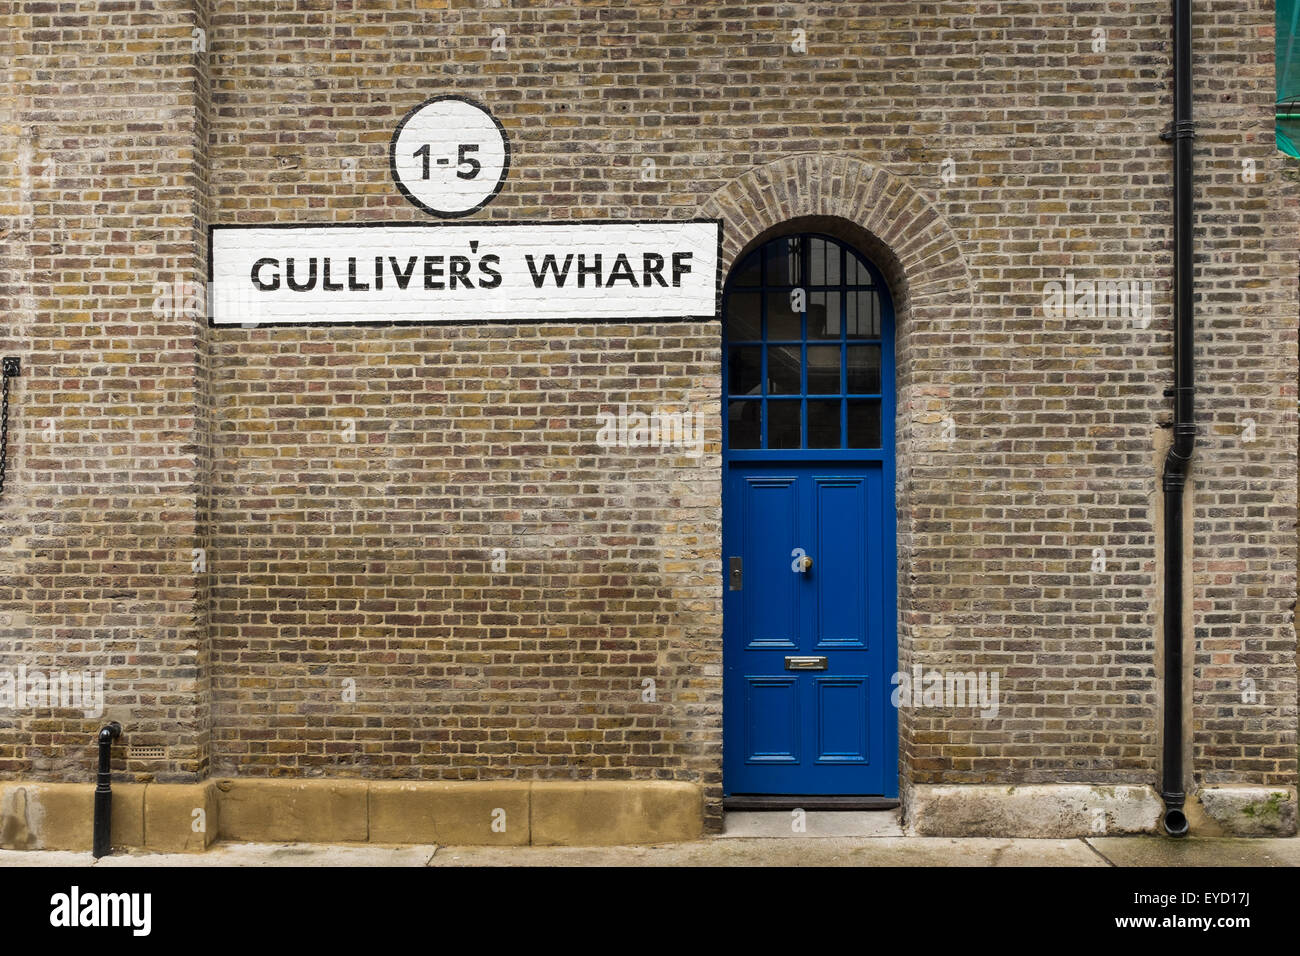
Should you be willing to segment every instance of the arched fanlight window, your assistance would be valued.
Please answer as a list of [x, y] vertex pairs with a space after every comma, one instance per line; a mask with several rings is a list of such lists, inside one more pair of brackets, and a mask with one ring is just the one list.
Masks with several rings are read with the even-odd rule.
[[892, 441], [892, 309], [883, 278], [875, 267], [852, 248], [829, 236], [806, 234], [773, 239], [752, 252], [731, 273], [726, 284], [723, 316], [726, 446], [729, 451], [758, 450], [778, 452], [880, 449], [884, 440]]

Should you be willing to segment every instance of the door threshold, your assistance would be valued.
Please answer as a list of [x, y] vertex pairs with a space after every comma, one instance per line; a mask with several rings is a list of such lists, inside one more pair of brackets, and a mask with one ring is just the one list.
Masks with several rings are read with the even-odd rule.
[[900, 806], [899, 799], [876, 796], [854, 795], [736, 795], [722, 798], [724, 811], [800, 809], [813, 810], [891, 810]]

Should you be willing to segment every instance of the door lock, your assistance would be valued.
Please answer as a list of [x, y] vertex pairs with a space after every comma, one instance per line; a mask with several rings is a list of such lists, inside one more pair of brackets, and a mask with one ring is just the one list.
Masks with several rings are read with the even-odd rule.
[[736, 556], [731, 556], [729, 560], [728, 589], [734, 591], [743, 590], [743, 561], [742, 557]]

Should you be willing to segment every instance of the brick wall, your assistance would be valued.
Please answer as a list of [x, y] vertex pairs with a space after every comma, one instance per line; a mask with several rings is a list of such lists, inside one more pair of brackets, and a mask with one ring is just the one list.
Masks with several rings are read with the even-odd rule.
[[[5, 271], [0, 345], [23, 359], [23, 377], [14, 384], [10, 477], [0, 509], [5, 537], [0, 549], [0, 668], [103, 672], [108, 715], [128, 720], [134, 745], [168, 747], [167, 760], [121, 766], [162, 779], [196, 779], [206, 767], [206, 632], [202, 582], [190, 569], [201, 528], [202, 462], [210, 445], [202, 411], [206, 386], [204, 332], [187, 318], [155, 310], [155, 282], [203, 275], [202, 227], [206, 202], [204, 65], [192, 50], [191, 30], [198, 14], [191, 3], [6, 3], [2, 24], [6, 77], [3, 113]], [[86, 780], [93, 766], [93, 734], [102, 722], [70, 708], [0, 713], [0, 774]]]
[[[210, 679], [211, 767], [223, 773], [441, 778], [674, 776], [720, 792], [720, 580], [717, 428], [700, 460], [595, 448], [596, 412], [621, 404], [697, 403], [715, 423], [720, 341], [712, 323], [208, 330], [147, 313], [151, 283], [203, 261], [206, 223], [420, 220], [389, 179], [388, 138], [404, 111], [435, 92], [462, 92], [488, 105], [510, 134], [514, 167], [501, 193], [476, 220], [723, 217], [729, 258], [784, 218], [846, 215], [875, 235], [899, 302], [900, 663], [1000, 671], [1003, 702], [995, 720], [935, 710], [901, 714], [903, 775], [914, 782], [1152, 782], [1158, 768], [1158, 466], [1170, 413], [1170, 197], [1168, 4], [683, 3], [212, 3], [206, 57], [186, 54], [193, 6], [13, 5], [17, 103], [5, 103], [3, 208], [32, 221], [1, 252], [26, 278], [6, 287], [4, 345], [27, 360], [15, 486], [4, 495], [1, 592], [15, 608], [7, 654], [116, 653], [113, 699], [177, 749], [167, 761], [131, 769], [172, 774], [202, 770]], [[1194, 473], [1196, 664], [1192, 712], [1196, 782], [1295, 783], [1296, 193], [1272, 141], [1272, 4], [1197, 3], [1197, 249], [1200, 439]], [[0, 716], [0, 773], [84, 776], [88, 721]], [[1070, 276], [1153, 283], [1151, 322], [1044, 314], [1043, 288]], [[106, 157], [68, 170], [53, 191], [36, 181], [49, 144]], [[52, 417], [64, 429], [57, 449], [36, 440], [32, 424]], [[206, 577], [180, 560], [200, 540], [211, 548]], [[956, 424], [952, 443], [935, 440], [945, 416]], [[506, 549], [506, 572], [491, 571], [492, 548]]]
[[[600, 779], [709, 774], [718, 742], [718, 457], [662, 459], [651, 449], [602, 449], [596, 445], [597, 413], [611, 404], [700, 406], [717, 447], [718, 352], [715, 327], [681, 324], [370, 329], [221, 333], [215, 358], [219, 426], [213, 617], [216, 769], [228, 773], [473, 778], [585, 776]], [[643, 679], [655, 680], [657, 703], [642, 702]]]

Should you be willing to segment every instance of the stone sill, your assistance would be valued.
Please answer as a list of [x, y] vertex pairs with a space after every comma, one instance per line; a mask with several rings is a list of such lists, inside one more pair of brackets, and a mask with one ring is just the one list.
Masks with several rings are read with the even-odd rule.
[[[358, 779], [297, 780], [254, 778], [218, 778], [195, 784], [114, 784], [113, 789], [112, 835], [114, 847], [138, 848], [160, 852], [201, 852], [217, 841], [271, 843], [287, 842], [525, 846], [529, 845], [582, 846], [679, 842], [702, 837], [703, 793], [695, 784], [669, 781], [589, 782], [549, 781], [452, 782], [382, 781]], [[0, 781], [0, 849], [88, 851], [92, 844], [94, 784]]]

